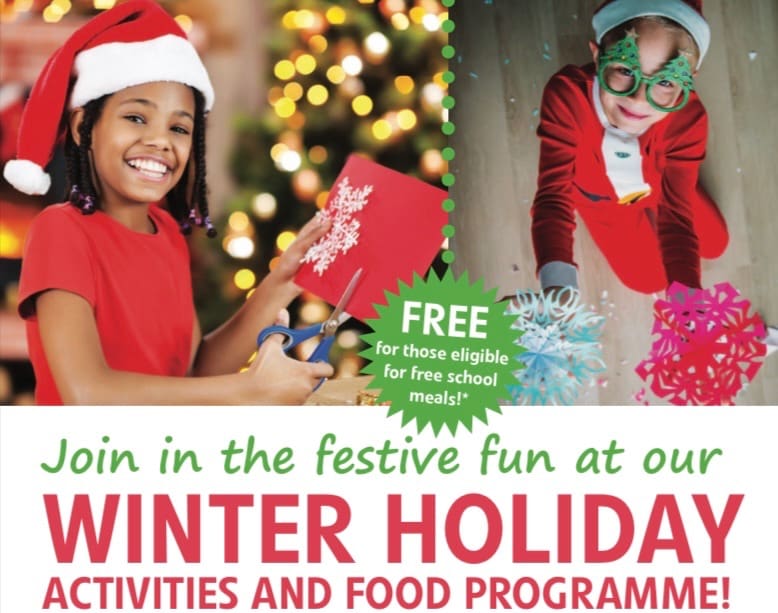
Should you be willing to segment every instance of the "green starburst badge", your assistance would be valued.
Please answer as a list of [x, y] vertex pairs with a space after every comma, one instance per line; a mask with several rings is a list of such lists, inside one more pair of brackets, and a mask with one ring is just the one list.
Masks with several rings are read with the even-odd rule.
[[445, 427], [454, 435], [459, 424], [471, 431], [474, 418], [487, 423], [488, 410], [500, 414], [498, 400], [509, 397], [506, 387], [515, 381], [514, 371], [519, 367], [516, 356], [523, 350], [515, 344], [516, 332], [510, 329], [511, 320], [505, 314], [505, 304], [495, 302], [496, 289], [485, 291], [480, 280], [471, 285], [466, 273], [455, 279], [450, 269], [440, 279], [432, 270], [426, 280], [416, 275], [411, 286], [399, 283], [399, 294], [386, 293], [387, 305], [376, 305], [379, 318], [367, 321], [374, 331], [361, 337], [371, 346], [360, 353], [372, 362], [362, 371], [375, 376], [372, 386], [381, 390], [379, 400], [391, 404], [388, 415], [401, 414], [403, 427], [415, 419], [419, 433], [429, 424], [436, 435]]

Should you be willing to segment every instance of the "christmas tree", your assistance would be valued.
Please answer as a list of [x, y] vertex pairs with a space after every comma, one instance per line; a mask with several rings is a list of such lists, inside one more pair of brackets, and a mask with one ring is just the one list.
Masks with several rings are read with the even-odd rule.
[[[273, 25], [266, 49], [271, 61], [267, 105], [255, 114], [236, 117], [237, 142], [230, 166], [240, 190], [229, 202], [219, 225], [221, 244], [220, 265], [203, 267], [214, 272], [211, 277], [195, 276], [195, 283], [204, 329], [226, 317], [274, 264], [275, 259], [295, 239], [295, 231], [327, 203], [328, 192], [349, 154], [359, 153], [393, 169], [438, 185], [448, 166], [441, 153], [447, 141], [440, 128], [446, 112], [442, 105], [447, 87], [443, 77], [448, 65], [440, 52], [448, 37], [441, 28], [448, 15], [439, 0], [365, 0], [334, 3], [316, 0], [274, 0], [268, 9]], [[358, 374], [361, 365], [358, 322], [350, 322], [338, 334], [333, 357], [340, 376]], [[324, 320], [331, 308], [315, 296], [305, 294], [289, 308], [293, 324], [302, 325]]]

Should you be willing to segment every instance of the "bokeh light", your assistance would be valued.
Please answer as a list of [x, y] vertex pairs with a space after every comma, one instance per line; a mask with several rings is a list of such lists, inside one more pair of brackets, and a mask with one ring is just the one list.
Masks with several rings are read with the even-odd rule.
[[246, 268], [238, 270], [234, 275], [233, 280], [236, 287], [242, 290], [247, 290], [254, 286], [256, 282], [256, 275], [252, 270]]
[[228, 239], [226, 250], [231, 257], [239, 259], [245, 259], [249, 258], [253, 255], [255, 248], [254, 242], [249, 236], [239, 236]]
[[308, 54], [301, 54], [295, 61], [294, 65], [296, 69], [300, 74], [307, 75], [312, 73], [316, 68], [316, 60], [312, 55]]
[[356, 55], [351, 54], [344, 57], [341, 63], [341, 65], [346, 74], [351, 76], [355, 76], [361, 73], [363, 69], [363, 63], [361, 59]]
[[252, 200], [252, 209], [255, 215], [260, 219], [264, 220], [272, 218], [275, 214], [277, 210], [277, 202], [275, 197], [271, 193], [258, 193]]
[[245, 232], [250, 226], [250, 220], [247, 214], [242, 211], [236, 211], [231, 213], [228, 219], [228, 224], [231, 230], [238, 232]]
[[369, 115], [373, 108], [373, 101], [369, 96], [365, 95], [359, 95], [353, 99], [351, 105], [353, 110], [356, 114], [360, 116], [364, 116]]
[[296, 233], [289, 230], [287, 230], [282, 232], [277, 236], [276, 241], [276, 245], [278, 249], [282, 252], [286, 250], [294, 241], [296, 238]]
[[329, 68], [326, 73], [327, 79], [334, 84], [338, 84], [342, 83], [345, 79], [347, 75], [343, 69], [340, 65], [334, 65]]
[[407, 75], [400, 75], [395, 78], [394, 83], [396, 88], [400, 93], [404, 94], [408, 94], [412, 92], [415, 86], [413, 78]]
[[326, 87], [320, 84], [311, 86], [307, 93], [307, 98], [310, 103], [316, 106], [322, 105], [326, 103], [329, 97], [329, 93]]
[[315, 164], [321, 164], [325, 162], [328, 158], [328, 154], [326, 148], [320, 145], [315, 145], [309, 150], [308, 157], [311, 162]]
[[283, 80], [288, 80], [292, 78], [295, 74], [295, 65], [289, 60], [285, 59], [276, 63], [274, 67], [274, 73], [277, 78]]

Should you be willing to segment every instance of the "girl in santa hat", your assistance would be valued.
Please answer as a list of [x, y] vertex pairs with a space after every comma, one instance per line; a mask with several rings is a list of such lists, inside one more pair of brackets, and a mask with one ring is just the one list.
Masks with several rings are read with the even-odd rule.
[[609, 0], [601, 5], [593, 16], [595, 40], [590, 43], [594, 63], [584, 67], [566, 66], [551, 78], [544, 91], [538, 134], [541, 140], [538, 187], [532, 208], [532, 236], [542, 288], [577, 287], [577, 271], [573, 258], [573, 235], [576, 211], [581, 217], [620, 281], [636, 291], [650, 293], [666, 289], [673, 281], [700, 288], [700, 258], [720, 257], [729, 241], [726, 224], [713, 201], [698, 183], [698, 172], [706, 150], [707, 114], [694, 88], [694, 79], [710, 44], [710, 29], [702, 14], [700, 0]]
[[313, 220], [302, 229], [298, 238], [235, 316], [217, 330], [203, 337], [194, 311], [187, 246], [182, 235], [198, 225], [215, 235], [208, 213], [205, 177], [205, 117], [215, 97], [204, 65], [180, 28], [153, 0], [130, 0], [94, 18], [71, 36], [46, 64], [33, 89], [20, 126], [17, 158], [6, 165], [4, 175], [18, 189], [31, 194], [47, 192], [50, 180], [43, 169], [64, 129], [70, 186], [67, 203], [47, 207], [35, 220], [27, 238], [20, 282], [19, 313], [26, 319], [30, 355], [36, 375], [36, 401], [41, 404], [197, 404], [230, 403], [267, 404], [302, 403], [322, 378], [333, 374], [330, 364], [300, 362], [284, 356], [278, 334], [263, 345], [248, 371], [238, 372], [254, 349], [257, 331], [274, 322], [279, 312], [300, 292], [292, 279], [307, 248], [328, 230], [327, 224]]

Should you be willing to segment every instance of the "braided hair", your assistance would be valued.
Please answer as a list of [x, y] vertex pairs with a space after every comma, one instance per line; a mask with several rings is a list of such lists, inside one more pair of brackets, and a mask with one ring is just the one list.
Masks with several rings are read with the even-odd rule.
[[[194, 225], [204, 226], [208, 237], [216, 236], [216, 230], [210, 218], [207, 197], [205, 153], [205, 139], [206, 117], [204, 97], [197, 89], [192, 88], [195, 102], [195, 118], [192, 139], [192, 151], [187, 170], [179, 181], [167, 195], [167, 202], [170, 213], [179, 223], [182, 233], [190, 234]], [[93, 128], [100, 116], [109, 94], [84, 104], [82, 120], [78, 127], [80, 144], [76, 143], [70, 131], [66, 129], [65, 153], [67, 168], [67, 188], [65, 198], [85, 215], [91, 214], [99, 208], [99, 198], [94, 182], [90, 155]]]

